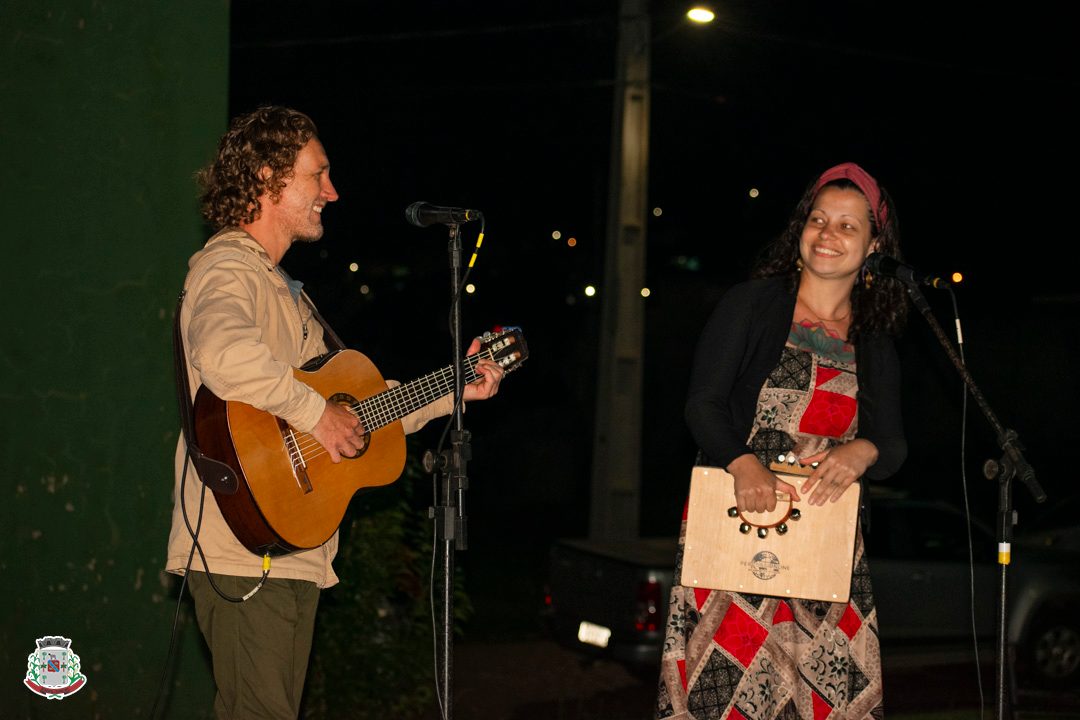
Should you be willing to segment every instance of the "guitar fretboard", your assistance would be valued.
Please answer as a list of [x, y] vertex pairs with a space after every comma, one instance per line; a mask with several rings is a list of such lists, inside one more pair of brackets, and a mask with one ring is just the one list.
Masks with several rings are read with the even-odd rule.
[[[441, 369], [368, 398], [357, 403], [356, 410], [366, 429], [371, 432], [402, 418], [444, 396], [454, 391], [454, 374], [453, 365]], [[464, 384], [473, 382], [482, 376], [475, 369], [479, 359], [489, 359], [493, 357], [491, 351], [483, 351], [463, 359]]]

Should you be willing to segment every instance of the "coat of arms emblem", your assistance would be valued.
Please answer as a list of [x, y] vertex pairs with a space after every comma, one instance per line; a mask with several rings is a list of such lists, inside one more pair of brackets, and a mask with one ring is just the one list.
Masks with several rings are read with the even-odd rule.
[[87, 679], [80, 671], [80, 658], [71, 650], [71, 640], [63, 637], [43, 637], [36, 640], [37, 649], [28, 656], [28, 670], [24, 682], [31, 691], [48, 699], [63, 699], [75, 693], [85, 685]]

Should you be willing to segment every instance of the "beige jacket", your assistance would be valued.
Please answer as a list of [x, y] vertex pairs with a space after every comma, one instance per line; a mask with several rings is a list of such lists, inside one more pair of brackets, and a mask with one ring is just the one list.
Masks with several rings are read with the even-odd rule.
[[[294, 377], [292, 369], [327, 351], [322, 327], [305, 302], [297, 304], [285, 281], [261, 246], [248, 234], [236, 229], [225, 229], [214, 236], [190, 259], [180, 320], [192, 398], [203, 383], [223, 400], [241, 401], [280, 417], [303, 433], [312, 430], [326, 406], [324, 398]], [[211, 573], [256, 577], [262, 575], [262, 558], [253, 554], [235, 539], [219, 510], [213, 494], [208, 488], [198, 538]], [[186, 448], [182, 433], [175, 454], [174, 508], [165, 570], [183, 575], [193, 544], [183, 513], [185, 508], [193, 529], [197, 522], [203, 485], [190, 465], [180, 503]], [[318, 548], [273, 558], [270, 577], [309, 580], [323, 589], [339, 582], [331, 564], [338, 547], [338, 533]], [[429, 420], [452, 412], [452, 396], [447, 396], [401, 419], [406, 433], [415, 432]], [[192, 560], [192, 569], [206, 569], [197, 551]]]

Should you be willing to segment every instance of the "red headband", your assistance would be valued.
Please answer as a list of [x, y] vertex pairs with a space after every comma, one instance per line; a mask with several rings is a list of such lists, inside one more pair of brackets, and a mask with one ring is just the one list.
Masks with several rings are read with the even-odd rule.
[[815, 196], [825, 184], [831, 181], [839, 179], [848, 179], [857, 186], [867, 198], [879, 232], [883, 229], [887, 218], [887, 207], [883, 201], [880, 188], [876, 180], [868, 173], [855, 163], [844, 163], [833, 167], [823, 172], [814, 185]]

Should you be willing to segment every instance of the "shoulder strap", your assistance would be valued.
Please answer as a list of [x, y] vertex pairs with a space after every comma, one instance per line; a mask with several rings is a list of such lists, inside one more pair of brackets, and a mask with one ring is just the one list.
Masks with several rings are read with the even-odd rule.
[[301, 289], [301, 295], [316, 319], [324, 329], [324, 338], [329, 352], [333, 352], [347, 349], [344, 343], [318, 311], [313, 302], [305, 291]]
[[179, 294], [174, 321], [174, 362], [178, 400], [187, 451], [199, 477], [206, 485], [216, 492], [231, 495], [238, 490], [238, 479], [233, 469], [226, 464], [204, 455], [195, 443], [195, 433], [192, 402], [186, 369], [186, 359], [180, 326], [181, 306], [187, 290], [183, 288]]

